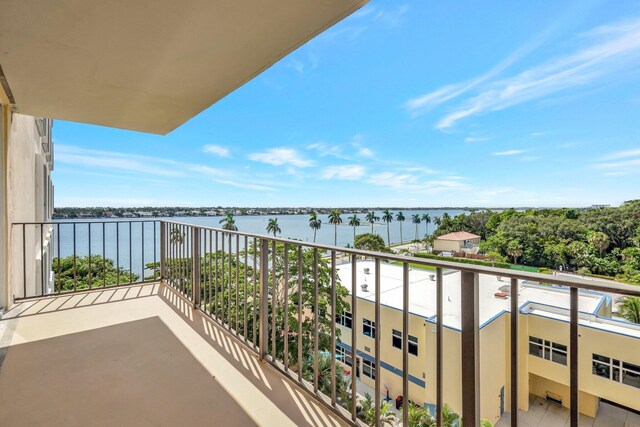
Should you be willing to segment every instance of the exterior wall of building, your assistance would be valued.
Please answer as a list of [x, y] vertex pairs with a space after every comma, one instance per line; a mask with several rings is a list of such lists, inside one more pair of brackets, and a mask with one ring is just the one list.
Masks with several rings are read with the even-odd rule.
[[445, 240], [435, 239], [433, 243], [433, 249], [436, 251], [451, 251], [460, 252], [463, 244], [462, 242], [450, 240]]
[[[640, 366], [640, 354], [637, 350], [640, 339], [611, 332], [580, 326], [580, 358], [579, 362], [580, 412], [591, 417], [596, 416], [600, 399], [606, 399], [640, 411], [640, 389], [594, 375], [592, 371], [592, 354], [595, 353]], [[529, 354], [529, 335], [568, 346], [569, 324], [559, 320], [528, 314], [519, 314], [519, 408], [525, 411], [529, 410], [529, 393], [545, 398], [549, 396], [559, 398], [566, 407], [569, 403], [569, 370], [568, 366]], [[494, 423], [501, 417], [502, 413], [510, 411], [510, 313], [503, 313], [483, 326], [480, 332], [480, 358], [481, 416]], [[418, 356], [409, 355], [409, 368], [410, 382], [409, 399], [415, 403], [431, 408], [435, 408], [436, 392], [434, 385], [436, 380], [436, 343], [435, 324], [421, 317], [411, 314], [409, 318], [410, 334], [419, 339]], [[392, 329], [402, 331], [402, 312], [394, 308], [381, 306], [381, 325], [376, 325], [376, 333], [380, 337], [381, 365], [375, 370], [381, 379], [381, 392], [385, 394], [385, 386], [389, 388], [389, 394], [392, 400], [402, 393], [402, 351], [392, 345]], [[446, 382], [443, 390], [445, 402], [456, 412], [461, 413], [461, 340], [460, 331], [445, 327], [443, 340], [445, 357], [443, 371]], [[375, 320], [373, 302], [359, 298], [353, 325], [357, 333], [358, 357], [375, 361], [375, 341], [362, 333], [363, 319]], [[341, 332], [341, 341], [350, 351], [351, 345], [351, 329], [338, 325]], [[374, 380], [365, 376], [360, 361], [360, 381], [373, 389], [375, 385]]]
[[[3, 204], [5, 250], [2, 260], [2, 265], [7, 266], [2, 291], [6, 306], [12, 305], [13, 298], [23, 296], [25, 285], [28, 293], [32, 295], [40, 292], [41, 288], [51, 287], [51, 228], [27, 227], [23, 236], [22, 227], [12, 226], [14, 222], [43, 222], [50, 221], [53, 210], [53, 187], [51, 183], [51, 174], [53, 161], [51, 131], [52, 121], [10, 112], [5, 118], [3, 124], [5, 128], [3, 139], [4, 144], [2, 178], [4, 182], [3, 191]], [[23, 253], [23, 242], [26, 248]]]
[[0, 85], [0, 317], [7, 306], [8, 296], [8, 261], [7, 263], [8, 243], [7, 232], [8, 228], [7, 201], [6, 174], [7, 166], [7, 161], [6, 154], [8, 142], [8, 127], [10, 114], [9, 107], [9, 100]]

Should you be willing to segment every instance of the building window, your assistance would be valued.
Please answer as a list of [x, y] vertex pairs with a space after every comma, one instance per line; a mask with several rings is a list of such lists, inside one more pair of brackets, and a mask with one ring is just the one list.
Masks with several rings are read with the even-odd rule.
[[376, 366], [375, 362], [372, 362], [365, 359], [362, 360], [363, 364], [363, 374], [368, 377], [372, 379], [376, 379]]
[[373, 338], [376, 338], [376, 323], [367, 319], [363, 319], [363, 335]]
[[402, 349], [402, 332], [401, 332], [394, 329], [392, 331], [392, 346], [399, 349]]
[[531, 336], [529, 338], [529, 354], [535, 356], [558, 363], [558, 364], [567, 365], [567, 346], [546, 340]]
[[607, 357], [597, 354], [592, 354], [592, 372], [593, 374], [613, 381], [622, 383], [633, 387], [640, 388], [640, 366]]
[[348, 366], [352, 366], [352, 357], [349, 351], [346, 350], [340, 346], [336, 345], [336, 360]]
[[413, 355], [418, 356], [418, 338], [410, 335], [408, 337], [408, 352]]
[[347, 311], [343, 311], [342, 315], [337, 316], [336, 318], [336, 322], [341, 325], [348, 328], [352, 328], [352, 313]]

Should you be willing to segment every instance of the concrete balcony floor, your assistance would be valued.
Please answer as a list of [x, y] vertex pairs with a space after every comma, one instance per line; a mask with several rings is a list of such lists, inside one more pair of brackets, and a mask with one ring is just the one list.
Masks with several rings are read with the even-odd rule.
[[0, 424], [10, 426], [54, 425], [75, 426], [160, 426], [201, 424], [217, 426], [343, 426], [343, 422], [267, 363], [259, 362], [256, 355], [225, 330], [195, 309], [169, 288], [158, 283], [45, 298], [16, 304], [0, 322]]

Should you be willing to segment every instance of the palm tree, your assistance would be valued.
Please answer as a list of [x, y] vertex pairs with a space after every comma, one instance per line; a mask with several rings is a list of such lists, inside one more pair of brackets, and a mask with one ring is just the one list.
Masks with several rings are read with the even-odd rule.
[[342, 223], [341, 214], [340, 210], [336, 209], [335, 209], [330, 212], [329, 217], [329, 223], [334, 225], [334, 246], [337, 246], [337, 226]]
[[421, 222], [421, 218], [419, 214], [416, 214], [412, 215], [412, 223], [414, 223], [416, 227], [415, 230], [415, 241], [418, 241], [418, 227]]
[[372, 235], [374, 233], [373, 228], [374, 223], [380, 219], [381, 218], [377, 217], [374, 211], [369, 211], [371, 212], [368, 212], [365, 218], [371, 225], [371, 231]]
[[425, 408], [412, 403], [410, 403], [408, 407], [409, 419], [408, 423], [409, 427], [436, 427], [436, 420], [429, 413]]
[[517, 260], [519, 257], [523, 255], [523, 248], [521, 244], [516, 240], [513, 240], [508, 243], [506, 250], [507, 255], [513, 257], [513, 263], [517, 265]]
[[229, 213], [226, 214], [225, 218], [221, 219], [218, 223], [223, 224], [222, 228], [225, 230], [233, 231], [237, 231], [238, 229], [236, 225], [235, 226], [235, 222], [233, 214], [229, 212]]
[[421, 220], [425, 223], [425, 236], [429, 235], [428, 234], [428, 224], [431, 223], [431, 218], [429, 214], [428, 213], [422, 214]]
[[313, 240], [314, 244], [316, 241], [316, 237], [317, 229], [318, 231], [321, 227], [321, 220], [317, 218], [317, 213], [315, 212], [311, 212], [309, 220], [309, 224], [310, 228], [314, 230]]
[[401, 244], [403, 243], [403, 239], [402, 234], [403, 229], [402, 225], [406, 218], [405, 217], [401, 211], [396, 215], [396, 220], [399, 222], [400, 226], [400, 236]]
[[618, 307], [617, 314], [627, 320], [627, 321], [640, 324], [640, 297], [624, 296], [626, 297], [621, 297], [618, 301]]
[[389, 209], [385, 209], [383, 212], [382, 220], [387, 223], [387, 233], [388, 237], [387, 242], [388, 240], [388, 246], [391, 246], [390, 237], [390, 224], [393, 220], [393, 216], [392, 212], [389, 211]]
[[359, 402], [361, 409], [359, 417], [367, 426], [394, 426], [397, 421], [397, 417], [391, 409], [391, 405], [387, 402], [381, 402], [379, 424], [376, 421], [376, 415], [375, 404], [372, 397], [369, 393], [365, 393], [364, 399]]
[[267, 225], [266, 229], [268, 233], [273, 233], [274, 237], [276, 237], [276, 234], [281, 233], [281, 230], [278, 224], [278, 222], [277, 218], [270, 218]]
[[433, 218], [433, 223], [437, 226], [435, 227], [440, 227], [442, 224], [442, 219], [439, 217], [437, 216]]
[[353, 244], [355, 248], [356, 231], [356, 227], [360, 226], [361, 222], [357, 215], [351, 215], [353, 216], [348, 217], [349, 221], [349, 225], [353, 227]]

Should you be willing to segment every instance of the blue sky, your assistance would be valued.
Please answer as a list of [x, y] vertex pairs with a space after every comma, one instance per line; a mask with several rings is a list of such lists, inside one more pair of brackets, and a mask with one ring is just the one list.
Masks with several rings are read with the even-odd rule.
[[576, 1], [494, 2], [375, 1], [305, 45], [238, 90], [164, 137], [61, 121], [55, 121], [55, 206], [433, 206], [584, 206], [603, 203], [616, 204], [640, 196], [640, 1]]

